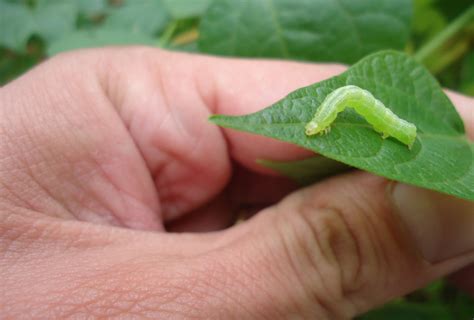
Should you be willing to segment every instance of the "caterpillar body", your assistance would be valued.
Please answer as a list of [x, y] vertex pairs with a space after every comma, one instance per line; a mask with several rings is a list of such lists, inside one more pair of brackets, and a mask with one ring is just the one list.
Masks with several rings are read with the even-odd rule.
[[411, 148], [416, 138], [416, 126], [409, 122], [398, 117], [380, 101], [375, 98], [370, 92], [354, 85], [349, 85], [339, 88], [330, 93], [324, 100], [316, 112], [311, 121], [306, 124], [305, 129], [306, 135], [324, 134], [329, 132], [331, 123], [336, 119], [337, 115], [348, 107], [352, 108], [366, 119], [366, 121], [372, 125], [375, 131], [381, 133], [384, 139], [390, 136], [396, 139]]

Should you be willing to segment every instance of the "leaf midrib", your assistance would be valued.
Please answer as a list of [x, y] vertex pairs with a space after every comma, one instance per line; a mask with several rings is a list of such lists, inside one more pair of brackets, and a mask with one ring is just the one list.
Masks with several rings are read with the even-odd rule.
[[[418, 131], [417, 135], [421, 136], [430, 137], [434, 137], [455, 139], [466, 140], [464, 141], [469, 142], [464, 133], [460, 133], [456, 131], [454, 132], [457, 133], [452, 135], [448, 134], [437, 134]], [[286, 126], [290, 127], [299, 126], [304, 126], [307, 122], [276, 122], [266, 123], [260, 122], [259, 125], [266, 126]], [[330, 125], [333, 126], [346, 126], [363, 127], [373, 129], [371, 125], [359, 123], [347, 122], [339, 121], [341, 122], [335, 122]], [[222, 126], [230, 127], [235, 128], [234, 126], [229, 126], [228, 124], [224, 124], [220, 123], [221, 119], [228, 119], [232, 117], [216, 115], [210, 118], [217, 119], [216, 123]]]

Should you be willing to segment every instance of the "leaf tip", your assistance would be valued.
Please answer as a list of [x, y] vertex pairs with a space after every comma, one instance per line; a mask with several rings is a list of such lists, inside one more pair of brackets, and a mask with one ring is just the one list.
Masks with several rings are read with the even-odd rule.
[[217, 119], [221, 116], [218, 114], [213, 114], [208, 117], [208, 121], [213, 122], [214, 122], [217, 117]]
[[212, 115], [208, 117], [208, 121], [217, 125], [220, 125], [221, 121], [222, 123], [222, 118], [224, 117], [223, 115], [215, 114]]
[[212, 114], [214, 115], [209, 116], [208, 121], [220, 126], [225, 127], [229, 126], [229, 120], [231, 120], [232, 116], [229, 116], [217, 114]]
[[266, 167], [270, 165], [271, 163], [272, 162], [265, 159], [257, 158], [255, 161], [256, 164]]

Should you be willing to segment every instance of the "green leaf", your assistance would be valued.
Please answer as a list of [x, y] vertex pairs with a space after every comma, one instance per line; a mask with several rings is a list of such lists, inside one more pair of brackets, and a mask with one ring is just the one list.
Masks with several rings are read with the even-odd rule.
[[317, 156], [311, 158], [294, 161], [285, 161], [257, 160], [258, 163], [279, 173], [292, 179], [301, 185], [308, 185], [315, 182], [336, 174], [348, 171], [351, 167], [337, 161], [321, 156]]
[[472, 0], [464, 0], [448, 1], [444, 1], [436, 0], [436, 5], [443, 14], [449, 19], [454, 19], [464, 12], [470, 8], [473, 4]]
[[0, 1], [0, 47], [5, 47], [17, 51], [24, 51], [28, 40], [35, 30], [35, 25], [32, 19], [32, 15], [26, 6], [16, 3], [11, 3], [3, 1]]
[[67, 33], [71, 32], [75, 29], [78, 10], [75, 2], [71, 1], [55, 0], [38, 0], [35, 7], [32, 9], [23, 4], [0, 1], [0, 41], [0, 45], [20, 52], [24, 51], [29, 38], [35, 34], [39, 36], [47, 42], [51, 41], [58, 38]]
[[132, 45], [137, 44], [148, 45], [152, 45], [157, 41], [152, 38], [144, 35], [121, 31], [116, 31], [104, 29], [100, 29], [92, 31], [86, 30], [73, 32], [73, 33], [65, 35], [63, 38], [59, 39], [51, 44], [47, 51], [49, 56], [65, 51], [82, 48], [86, 48], [99, 47], [113, 45]]
[[435, 6], [435, 0], [414, 0], [414, 9], [413, 22], [412, 26], [413, 32], [417, 38], [420, 38], [424, 41], [436, 35], [446, 27], [447, 22], [441, 11], [438, 10]]
[[446, 307], [441, 305], [426, 305], [404, 302], [391, 304], [370, 312], [365, 315], [358, 318], [360, 320], [377, 320], [381, 319], [388, 320], [431, 320], [435, 319], [440, 320], [454, 320], [454, 318]]
[[460, 88], [462, 92], [469, 95], [474, 96], [474, 51], [468, 53], [463, 60], [461, 72], [461, 79]]
[[108, 7], [107, 0], [77, 0], [77, 4], [78, 6], [79, 12], [87, 16], [92, 16], [103, 13], [107, 8]]
[[174, 19], [184, 19], [201, 16], [206, 10], [210, 4], [212, 0], [163, 0], [166, 7], [167, 7], [168, 11]]
[[4, 49], [0, 49], [0, 86], [1, 86], [12, 80], [29, 69], [40, 61], [40, 57], [31, 54], [25, 55], [16, 55], [6, 54]]
[[220, 0], [212, 3], [201, 21], [199, 45], [201, 51], [215, 54], [235, 56], [288, 58], [293, 59], [352, 63], [369, 53], [386, 48], [401, 49], [405, 46], [409, 35], [412, 4], [410, 0], [362, 0], [358, 1], [348, 0], [303, 0], [299, 1], [289, 0]]
[[169, 15], [166, 8], [161, 0], [129, 0], [119, 7], [111, 11], [104, 23], [105, 28], [113, 30], [125, 30], [129, 32], [137, 33], [151, 36], [155, 35], [164, 29], [169, 20]]
[[[384, 51], [368, 56], [340, 75], [295, 91], [272, 106], [254, 114], [233, 117], [220, 115], [213, 116], [211, 120], [222, 126], [258, 134], [293, 143], [354, 167], [369, 171], [388, 178], [435, 190], [467, 199], [474, 200], [474, 144], [469, 142], [465, 135], [463, 123], [452, 104], [436, 81], [425, 68], [405, 54], [392, 51]], [[349, 84], [358, 86], [369, 91], [400, 117], [417, 125], [418, 135], [412, 150], [392, 138], [382, 139], [364, 119], [350, 109], [341, 113], [332, 125], [331, 133], [321, 136], [306, 137], [303, 126], [313, 117], [316, 110], [328, 93], [338, 88]]]
[[455, 288], [453, 288], [454, 294], [451, 294], [455, 300], [451, 302], [450, 306], [455, 319], [472, 319], [474, 312], [474, 301], [472, 297], [466, 293], [462, 292]]
[[78, 12], [77, 3], [73, 1], [55, 0], [38, 0], [36, 6], [32, 12], [36, 26], [36, 31], [35, 33], [48, 42], [56, 39], [67, 33], [71, 32], [75, 29]]

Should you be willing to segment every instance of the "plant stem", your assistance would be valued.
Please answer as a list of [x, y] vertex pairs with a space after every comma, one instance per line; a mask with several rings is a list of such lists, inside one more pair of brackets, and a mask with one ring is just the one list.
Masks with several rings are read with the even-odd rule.
[[178, 25], [178, 21], [176, 20], [169, 24], [163, 33], [158, 42], [158, 46], [160, 47], [164, 47], [168, 46], [173, 35]]
[[197, 28], [192, 28], [182, 33], [177, 35], [173, 40], [173, 45], [185, 45], [194, 42], [198, 39], [199, 35]]
[[474, 19], [474, 6], [471, 6], [469, 9], [458, 17], [440, 33], [432, 39], [421, 48], [415, 53], [414, 57], [417, 61], [421, 62], [425, 60], [448, 40], [454, 35], [465, 27], [469, 23]]
[[425, 65], [430, 71], [431, 73], [435, 75], [439, 73], [449, 66], [454, 62], [461, 58], [469, 49], [469, 41], [460, 41], [452, 44], [449, 48], [449, 50], [443, 50], [443, 52], [432, 59], [432, 57], [424, 61]]

